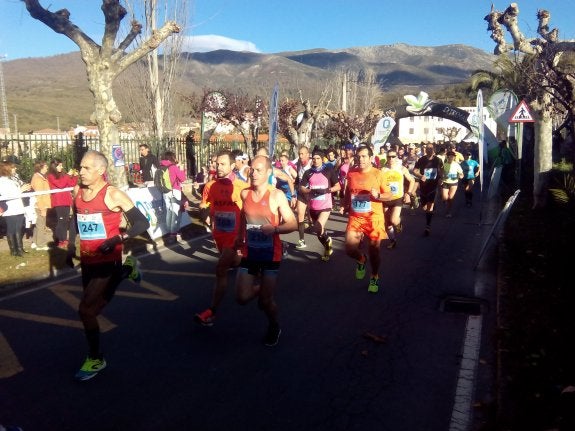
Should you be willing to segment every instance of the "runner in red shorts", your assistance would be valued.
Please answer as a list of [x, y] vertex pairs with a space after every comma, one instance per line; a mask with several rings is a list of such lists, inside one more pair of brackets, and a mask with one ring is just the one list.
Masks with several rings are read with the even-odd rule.
[[226, 293], [228, 282], [228, 270], [239, 265], [241, 258], [234, 246], [240, 222], [240, 214], [242, 206], [240, 194], [243, 189], [248, 188], [249, 184], [236, 178], [232, 171], [234, 161], [230, 151], [220, 151], [216, 159], [216, 172], [217, 178], [207, 183], [204, 189], [200, 206], [205, 208], [209, 206], [210, 212], [211, 227], [215, 243], [220, 253], [220, 257], [216, 265], [216, 282], [210, 307], [194, 316], [195, 321], [204, 326], [213, 326], [217, 309]]

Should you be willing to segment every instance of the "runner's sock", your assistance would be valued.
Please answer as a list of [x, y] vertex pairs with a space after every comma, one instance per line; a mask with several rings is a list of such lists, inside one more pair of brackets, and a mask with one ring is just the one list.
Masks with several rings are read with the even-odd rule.
[[392, 225], [387, 228], [387, 230], [388, 236], [390, 240], [394, 241], [396, 239], [394, 226]]
[[430, 226], [432, 221], [433, 213], [432, 211], [428, 211], [424, 214], [426, 214], [426, 222], [427, 226]]
[[305, 236], [305, 222], [302, 222], [298, 223], [298, 228], [299, 238], [300, 240], [304, 240]]
[[100, 358], [100, 331], [98, 327], [94, 329], [86, 329], [85, 334], [87, 339], [89, 350], [89, 354], [90, 358]]

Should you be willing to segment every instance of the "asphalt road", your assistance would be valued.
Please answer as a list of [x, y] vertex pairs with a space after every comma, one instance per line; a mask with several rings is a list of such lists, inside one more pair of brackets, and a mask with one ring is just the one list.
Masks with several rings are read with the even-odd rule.
[[[290, 244], [289, 256], [281, 266], [277, 292], [282, 334], [279, 344], [272, 349], [261, 344], [267, 321], [255, 302], [242, 307], [234, 302], [233, 288], [234, 272], [230, 271], [230, 288], [213, 327], [206, 328], [193, 324], [193, 314], [209, 305], [214, 280], [213, 271], [217, 253], [209, 235], [140, 258], [145, 278], [140, 286], [125, 280], [102, 316], [102, 347], [109, 366], [92, 380], [80, 384], [72, 378], [86, 355], [86, 343], [76, 311], [82, 289], [78, 275], [0, 298], [0, 423], [21, 425], [25, 431], [156, 430], [322, 430], [441, 431], [466, 428], [468, 413], [457, 405], [471, 406], [489, 389], [491, 360], [490, 343], [484, 342], [480, 353], [482, 361], [472, 364], [471, 375], [461, 371], [466, 359], [466, 335], [474, 306], [444, 300], [448, 298], [481, 297], [482, 340], [489, 340], [493, 319], [494, 265], [488, 255], [475, 270], [479, 250], [492, 229], [485, 207], [480, 220], [479, 206], [469, 209], [458, 199], [452, 220], [444, 218], [444, 210], [438, 204], [431, 237], [422, 237], [425, 222], [422, 210], [403, 210], [404, 230], [394, 251], [382, 247], [381, 286], [379, 294], [367, 293], [368, 277], [360, 282], [354, 278], [354, 262], [343, 253], [345, 218], [334, 213], [327, 225], [333, 232], [335, 252], [330, 262], [321, 262], [321, 246], [315, 237], [306, 233], [308, 249], [295, 250], [296, 233], [284, 237]], [[461, 393], [462, 374], [471, 386], [470, 394]]]

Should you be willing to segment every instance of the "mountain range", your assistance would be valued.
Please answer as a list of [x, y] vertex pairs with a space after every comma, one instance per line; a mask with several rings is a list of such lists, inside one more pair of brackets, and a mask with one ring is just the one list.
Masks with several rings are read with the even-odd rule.
[[[251, 95], [268, 95], [276, 82], [280, 84], [280, 97], [293, 96], [300, 90], [304, 96], [312, 93], [344, 70], [355, 73], [357, 77], [372, 75], [384, 92], [409, 91], [413, 94], [463, 82], [477, 69], [492, 69], [494, 56], [482, 50], [464, 45], [449, 45], [433, 47], [414, 46], [399, 44], [331, 50], [319, 49], [268, 54], [221, 50], [203, 53], [184, 53], [179, 63], [180, 76], [174, 87], [177, 95], [202, 94], [204, 89], [240, 90]], [[92, 108], [92, 97], [89, 91], [84, 65], [78, 52], [48, 57], [20, 59], [3, 62], [5, 89], [11, 129], [24, 131], [58, 127], [65, 130], [78, 124], [88, 123]], [[115, 97], [126, 121], [136, 121], [134, 108], [143, 101], [143, 72], [146, 67], [131, 66], [115, 83]], [[191, 110], [177, 97], [178, 116], [184, 121]]]

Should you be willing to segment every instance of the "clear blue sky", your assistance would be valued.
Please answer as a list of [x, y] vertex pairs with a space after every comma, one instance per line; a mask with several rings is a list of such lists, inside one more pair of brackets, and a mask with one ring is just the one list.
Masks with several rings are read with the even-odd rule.
[[[318, 48], [332, 49], [402, 43], [424, 46], [433, 46], [451, 44], [466, 44], [492, 53], [494, 45], [486, 29], [487, 24], [483, 19], [490, 11], [492, 0], [318, 0], [191, 0], [184, 35], [191, 37], [186, 41], [189, 51], [203, 51], [221, 48], [269, 53]], [[41, 57], [77, 51], [77, 46], [63, 35], [57, 34], [40, 22], [31, 18], [21, 0], [0, 0], [0, 56], [7, 55], [7, 60], [28, 57]], [[536, 17], [537, 9], [548, 9], [551, 14], [551, 28], [558, 27], [561, 39], [575, 39], [575, 14], [573, 0], [517, 0], [520, 10], [519, 24], [526, 37], [536, 37], [537, 22]], [[98, 0], [41, 0], [41, 4], [53, 11], [66, 8], [71, 12], [71, 20], [99, 44], [103, 30], [103, 17]], [[504, 10], [511, 2], [494, 1], [496, 9]], [[133, 4], [143, 0], [131, 0]]]

